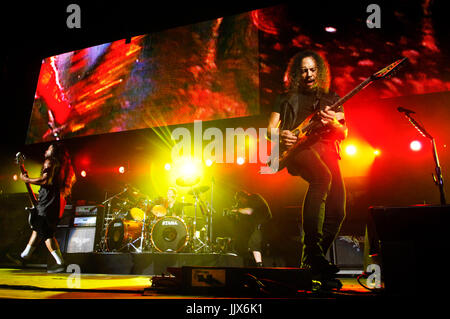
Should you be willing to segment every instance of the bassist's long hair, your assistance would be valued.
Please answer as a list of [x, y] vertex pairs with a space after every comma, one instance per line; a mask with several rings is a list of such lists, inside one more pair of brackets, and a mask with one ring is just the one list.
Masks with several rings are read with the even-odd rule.
[[317, 65], [318, 69], [317, 81], [320, 89], [323, 93], [328, 93], [330, 85], [330, 76], [329, 67], [327, 61], [319, 53], [309, 50], [299, 52], [292, 57], [289, 62], [284, 76], [284, 82], [285, 88], [287, 92], [293, 92], [298, 90], [301, 78], [301, 64], [302, 60], [306, 57], [312, 57], [315, 61]]
[[63, 197], [66, 198], [71, 194], [72, 188], [76, 180], [76, 176], [72, 164], [70, 155], [66, 147], [59, 142], [52, 143], [53, 149], [50, 159], [54, 164], [56, 169], [55, 173], [55, 177], [60, 189], [60, 192]]

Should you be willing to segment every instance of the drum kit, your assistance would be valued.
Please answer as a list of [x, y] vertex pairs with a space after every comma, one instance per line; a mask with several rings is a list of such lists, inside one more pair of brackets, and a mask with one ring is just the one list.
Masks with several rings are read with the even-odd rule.
[[[107, 209], [105, 216], [105, 226], [104, 235], [101, 241], [100, 250], [110, 252], [135, 252], [139, 253], [146, 252], [212, 252], [213, 246], [211, 241], [212, 235], [212, 195], [210, 204], [201, 199], [201, 195], [209, 190], [213, 190], [213, 179], [210, 186], [200, 186], [194, 187], [198, 180], [186, 180], [179, 178], [176, 182], [178, 186], [191, 188], [186, 194], [192, 197], [193, 203], [180, 202], [182, 216], [171, 216], [166, 200], [161, 198], [151, 199], [131, 185], [126, 185], [122, 191], [107, 199], [102, 203]], [[189, 206], [193, 207], [193, 216], [187, 216], [184, 208]], [[204, 224], [200, 231], [198, 225], [202, 220]]]

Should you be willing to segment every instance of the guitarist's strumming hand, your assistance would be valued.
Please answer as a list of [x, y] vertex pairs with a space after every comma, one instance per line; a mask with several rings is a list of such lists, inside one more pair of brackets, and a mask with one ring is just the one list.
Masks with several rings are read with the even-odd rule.
[[292, 132], [288, 130], [282, 130], [280, 136], [280, 140], [282, 145], [288, 148], [293, 146], [296, 143], [297, 139], [297, 135], [296, 135]]
[[326, 106], [325, 109], [319, 112], [319, 118], [324, 127], [330, 128], [332, 130], [337, 134], [337, 138], [342, 140], [346, 138], [347, 134], [347, 128], [345, 124], [344, 112], [335, 112], [331, 110], [329, 106]]

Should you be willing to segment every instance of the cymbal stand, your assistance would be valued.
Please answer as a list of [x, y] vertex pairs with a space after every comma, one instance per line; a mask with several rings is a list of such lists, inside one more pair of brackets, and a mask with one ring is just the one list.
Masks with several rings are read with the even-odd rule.
[[196, 226], [197, 222], [197, 209], [199, 202], [200, 201], [199, 196], [196, 191], [192, 188], [192, 192], [194, 197], [194, 211], [193, 230], [193, 248], [194, 252], [197, 252], [204, 247], [207, 246], [201, 239], [197, 237], [197, 230]]
[[[100, 204], [104, 206], [103, 217], [104, 221], [103, 222], [102, 236], [99, 245], [99, 251], [105, 251], [106, 249], [106, 229], [110, 220], [108, 219], [113, 219], [111, 216], [111, 209], [112, 203], [111, 205], [112, 200], [121, 195], [127, 191], [126, 187], [124, 190], [108, 198]], [[105, 197], [107, 197], [109, 193], [105, 192]]]
[[214, 185], [215, 181], [213, 176], [211, 179], [211, 201], [209, 210], [208, 221], [208, 227], [209, 232], [208, 239], [209, 247], [212, 247], [213, 231], [213, 224], [212, 226], [213, 218], [213, 211], [214, 213], [213, 204], [213, 195]]
[[[144, 213], [144, 217], [142, 221], [141, 236], [136, 239], [132, 242], [127, 244], [127, 246], [132, 246], [135, 250], [136, 252], [141, 253], [143, 252], [143, 245], [145, 238], [144, 233], [145, 235], [145, 227], [146, 225], [147, 213], [145, 209]], [[133, 244], [138, 240], [140, 240], [139, 248], [138, 248]]]

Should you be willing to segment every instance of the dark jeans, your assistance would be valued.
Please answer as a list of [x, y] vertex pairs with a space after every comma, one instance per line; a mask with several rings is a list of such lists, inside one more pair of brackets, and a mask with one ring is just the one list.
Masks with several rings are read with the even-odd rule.
[[304, 199], [302, 216], [303, 222], [303, 256], [302, 261], [319, 256], [324, 256], [329, 249], [340, 230], [343, 221], [345, 217], [345, 208], [346, 196], [345, 187], [339, 165], [339, 161], [337, 153], [333, 144], [329, 144], [322, 142], [318, 142], [310, 147], [300, 150], [294, 154], [288, 165], [288, 170], [290, 174], [301, 177], [309, 183], [309, 187]]

